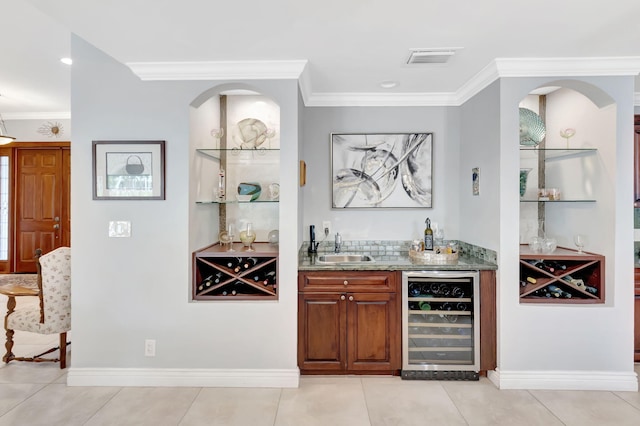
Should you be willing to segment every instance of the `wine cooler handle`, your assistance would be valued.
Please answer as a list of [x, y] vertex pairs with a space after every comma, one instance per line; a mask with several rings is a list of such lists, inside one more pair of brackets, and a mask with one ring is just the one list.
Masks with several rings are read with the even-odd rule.
[[343, 301], [346, 299], [345, 295], [341, 295], [340, 300], [344, 300]]
[[349, 301], [353, 301], [354, 299], [354, 298], [351, 294], [349, 297]]

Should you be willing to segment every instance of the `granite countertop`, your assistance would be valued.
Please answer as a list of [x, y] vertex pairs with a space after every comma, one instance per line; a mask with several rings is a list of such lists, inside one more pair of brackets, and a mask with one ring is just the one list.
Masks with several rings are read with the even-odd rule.
[[346, 249], [341, 251], [342, 254], [352, 253], [363, 254], [369, 254], [374, 258], [374, 262], [335, 264], [325, 264], [316, 262], [319, 255], [334, 253], [326, 247], [319, 249], [318, 253], [311, 255], [307, 252], [308, 244], [303, 244], [299, 251], [298, 270], [303, 271], [319, 270], [324, 271], [365, 271], [380, 270], [384, 271], [423, 270], [497, 270], [497, 263], [492, 261], [495, 257], [495, 252], [490, 252], [488, 258], [473, 255], [477, 253], [485, 254], [485, 250], [476, 250], [473, 246], [463, 245], [466, 250], [461, 253], [457, 261], [428, 264], [413, 261], [409, 256], [408, 245], [403, 242], [390, 242], [384, 241], [380, 242], [376, 241], [368, 244], [347, 245]]

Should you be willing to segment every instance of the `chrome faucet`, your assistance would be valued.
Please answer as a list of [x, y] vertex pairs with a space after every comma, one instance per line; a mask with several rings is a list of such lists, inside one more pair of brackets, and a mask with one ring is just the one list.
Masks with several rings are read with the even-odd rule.
[[335, 238], [335, 253], [340, 253], [342, 242], [342, 238], [339, 233], [336, 233]]

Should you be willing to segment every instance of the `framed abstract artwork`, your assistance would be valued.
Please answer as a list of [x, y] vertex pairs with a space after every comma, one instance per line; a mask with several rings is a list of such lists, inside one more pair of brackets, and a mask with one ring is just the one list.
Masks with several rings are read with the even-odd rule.
[[165, 141], [93, 141], [93, 199], [98, 200], [165, 200]]
[[332, 209], [359, 208], [432, 208], [432, 171], [433, 133], [401, 133], [347, 134], [331, 133], [331, 144]]

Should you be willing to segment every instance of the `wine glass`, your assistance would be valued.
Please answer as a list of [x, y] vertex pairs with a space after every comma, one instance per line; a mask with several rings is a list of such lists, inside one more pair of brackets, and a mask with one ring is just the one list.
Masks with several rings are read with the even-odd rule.
[[253, 247], [252, 249], [252, 244], [256, 237], [255, 231], [253, 230], [252, 223], [248, 222], [246, 230], [241, 232], [241, 239], [246, 248], [246, 251], [254, 251]]
[[235, 233], [236, 229], [235, 224], [230, 224], [229, 223], [227, 232], [229, 243], [229, 247], [227, 251], [230, 252], [236, 251], [233, 248], [233, 240], [235, 236]]
[[581, 234], [577, 234], [575, 235], [574, 236], [574, 243], [577, 247], [578, 249], [578, 253], [584, 253], [583, 250], [582, 250], [586, 243], [586, 239], [585, 235]]

